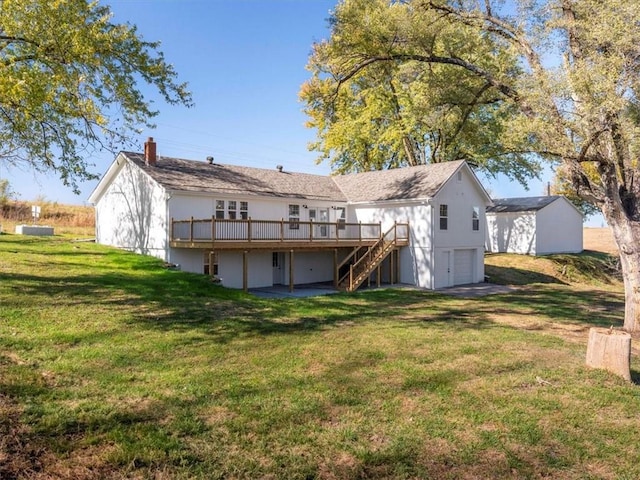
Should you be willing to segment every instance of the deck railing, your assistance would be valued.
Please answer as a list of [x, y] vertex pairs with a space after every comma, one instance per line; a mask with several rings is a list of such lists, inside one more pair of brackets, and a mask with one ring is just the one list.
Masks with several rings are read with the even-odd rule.
[[[378, 240], [382, 234], [382, 228], [380, 223], [311, 222], [284, 220], [275, 221], [271, 220], [235, 219], [237, 220], [211, 218], [205, 219], [194, 219], [193, 217], [188, 220], [172, 220], [171, 229], [171, 241], [195, 243], [202, 242], [212, 243], [219, 242], [297, 242], [358, 241], [362, 242]], [[408, 240], [408, 224], [398, 224], [397, 231], [401, 239]]]

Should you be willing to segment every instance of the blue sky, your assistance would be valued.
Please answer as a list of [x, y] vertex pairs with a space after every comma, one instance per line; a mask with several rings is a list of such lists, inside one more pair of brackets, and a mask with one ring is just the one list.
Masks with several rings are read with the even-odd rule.
[[[139, 148], [149, 135], [155, 138], [159, 155], [205, 160], [208, 155], [223, 163], [268, 168], [281, 164], [288, 170], [319, 174], [330, 174], [329, 165], [315, 163], [317, 153], [308, 151], [307, 144], [314, 139], [315, 132], [303, 126], [306, 119], [298, 99], [299, 86], [310, 76], [305, 67], [313, 42], [329, 37], [327, 18], [338, 0], [100, 0], [111, 7], [116, 22], [135, 24], [145, 40], [162, 42], [161, 49], [170, 63], [174, 64], [181, 80], [189, 83], [195, 103], [192, 109], [170, 106], [157, 99], [160, 114], [155, 120], [157, 129], [142, 131]], [[97, 182], [83, 183], [81, 195], [75, 195], [52, 175], [36, 175], [29, 171], [2, 168], [0, 177], [7, 178], [20, 199], [32, 200], [39, 196], [63, 203], [84, 204]], [[504, 178], [480, 178], [494, 198], [544, 194], [549, 173], [540, 181], [531, 181], [528, 193], [523, 187]], [[113, 154], [106, 152], [88, 160], [97, 174], [104, 173], [113, 159]], [[143, 87], [151, 99], [158, 97]]]

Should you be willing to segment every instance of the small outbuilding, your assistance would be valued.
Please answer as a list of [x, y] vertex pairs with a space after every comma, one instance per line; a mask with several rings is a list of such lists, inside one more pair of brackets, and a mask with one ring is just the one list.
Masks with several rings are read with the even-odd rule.
[[537, 255], [560, 253], [580, 253], [583, 249], [583, 214], [568, 200], [562, 196], [542, 196], [499, 199], [494, 199], [492, 206], [487, 207], [486, 216], [487, 226], [486, 251], [494, 253], [511, 253]]

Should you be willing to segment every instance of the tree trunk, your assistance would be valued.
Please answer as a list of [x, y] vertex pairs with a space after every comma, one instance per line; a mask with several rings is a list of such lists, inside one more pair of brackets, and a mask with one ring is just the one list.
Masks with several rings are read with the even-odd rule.
[[618, 331], [612, 329], [590, 328], [586, 358], [586, 364], [591, 367], [604, 369], [616, 374], [629, 381], [631, 380], [630, 369], [631, 337], [629, 333]]
[[624, 330], [630, 333], [635, 333], [640, 332], [640, 224], [625, 217], [621, 218], [615, 215], [605, 215], [605, 217], [612, 230], [613, 235], [619, 250], [620, 258], [620, 262], [624, 285], [625, 295], [625, 303]]

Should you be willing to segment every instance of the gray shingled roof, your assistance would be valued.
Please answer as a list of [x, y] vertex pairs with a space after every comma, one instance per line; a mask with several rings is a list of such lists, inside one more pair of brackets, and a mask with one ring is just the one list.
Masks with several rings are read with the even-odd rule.
[[410, 198], [429, 198], [434, 196], [442, 186], [460, 166], [464, 161], [458, 161], [337, 176], [325, 176], [257, 168], [220, 164], [158, 156], [156, 165], [152, 167], [145, 164], [143, 153], [121, 152], [130, 160], [143, 170], [167, 190], [191, 192], [239, 194], [333, 201], [349, 201], [353, 202], [398, 200]]
[[537, 211], [545, 207], [561, 197], [556, 195], [556, 196], [521, 197], [513, 198], [493, 199], [493, 205], [488, 207], [486, 211], [490, 213], [522, 212]]
[[333, 177], [334, 180], [348, 199], [353, 202], [398, 200], [410, 198], [432, 198], [444, 184], [455, 172], [464, 161], [453, 161], [442, 163], [393, 169], [389, 170], [365, 172], [361, 173], [337, 176]]
[[127, 152], [122, 153], [166, 189], [172, 191], [237, 194], [337, 201], [347, 201], [344, 195], [330, 177], [326, 176], [256, 168], [217, 164], [210, 164], [204, 161], [187, 160], [158, 156], [156, 166], [152, 167], [145, 165], [143, 154]]

